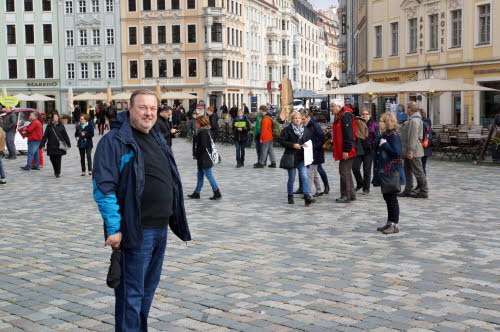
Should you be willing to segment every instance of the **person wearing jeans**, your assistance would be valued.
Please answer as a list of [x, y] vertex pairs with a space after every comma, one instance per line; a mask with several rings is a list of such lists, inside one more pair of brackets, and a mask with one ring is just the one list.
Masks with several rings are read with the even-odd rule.
[[30, 123], [26, 130], [28, 141], [27, 163], [26, 166], [20, 168], [28, 172], [31, 168], [32, 161], [34, 160], [34, 170], [40, 170], [40, 161], [39, 150], [43, 135], [42, 125], [38, 119], [37, 113], [32, 112], [29, 116]]
[[4, 170], [2, 162], [2, 160], [4, 157], [5, 137], [5, 133], [1, 127], [0, 128], [0, 184], [4, 184], [6, 183]]
[[91, 124], [90, 126], [87, 119], [89, 118], [88, 114], [83, 114], [80, 118], [80, 124], [76, 126], [75, 136], [77, 141], [77, 145], [79, 149], [80, 156], [81, 166], [82, 171], [81, 176], [85, 176], [86, 169], [85, 166], [85, 156], [87, 159], [89, 173], [87, 174], [92, 175], [92, 155], [93, 143], [92, 138], [94, 135], [94, 130]]
[[244, 166], [245, 154], [245, 149], [248, 138], [248, 133], [250, 129], [250, 122], [243, 113], [243, 110], [239, 109], [237, 113], [237, 117], [233, 121], [233, 129], [234, 139], [236, 150], [236, 157], [237, 163], [236, 167], [239, 168]]
[[273, 148], [274, 137], [273, 136], [272, 127], [273, 125], [272, 116], [267, 110], [266, 106], [262, 105], [259, 109], [260, 113], [263, 117], [261, 121], [260, 140], [261, 145], [260, 148], [260, 153], [258, 163], [254, 164], [254, 168], [264, 168], [265, 166], [268, 155], [269, 155], [271, 161], [270, 168], [276, 168], [276, 159]]
[[5, 112], [6, 110], [6, 115], [3, 120], [3, 129], [5, 133], [6, 144], [9, 154], [8, 159], [17, 159], [17, 153], [15, 143], [15, 137], [17, 121], [16, 115], [12, 111], [11, 107], [6, 107]]
[[213, 191], [215, 191], [219, 190], [217, 183], [212, 173], [212, 168], [203, 168], [205, 169], [198, 168], [197, 175], [197, 185], [195, 191], [195, 192], [199, 194], [199, 192], [200, 194], [203, 187], [204, 182], [204, 178], [205, 176], [208, 180], [211, 186]]

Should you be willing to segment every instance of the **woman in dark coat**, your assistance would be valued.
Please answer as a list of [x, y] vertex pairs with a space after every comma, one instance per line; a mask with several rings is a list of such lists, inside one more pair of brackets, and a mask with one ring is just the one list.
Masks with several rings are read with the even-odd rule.
[[424, 157], [422, 157], [422, 165], [425, 176], [426, 174], [426, 166], [428, 158], [428, 157], [432, 156], [432, 147], [431, 149], [432, 141], [432, 123], [430, 119], [428, 118], [426, 113], [424, 110], [420, 110], [421, 115], [423, 124], [424, 132], [423, 138], [427, 138], [428, 140], [428, 146], [424, 148]]
[[46, 127], [42, 141], [40, 145], [40, 148], [47, 152], [53, 167], [55, 177], [58, 178], [60, 177], [61, 169], [62, 156], [66, 154], [66, 150], [60, 149], [60, 141], [65, 143], [67, 148], [71, 147], [70, 139], [63, 124], [59, 120], [59, 116], [56, 112], [52, 117], [52, 121]]
[[[311, 189], [313, 182], [316, 188], [316, 193], [313, 197], [323, 196], [321, 195], [329, 193], [329, 184], [327, 176], [322, 166], [325, 161], [323, 146], [328, 139], [325, 135], [321, 127], [314, 117], [311, 116], [311, 111], [305, 110], [301, 112], [304, 123], [309, 131], [313, 145], [313, 164], [309, 165], [309, 184]], [[324, 192], [321, 192], [321, 187], [319, 181], [319, 177], [321, 177], [324, 187]]]
[[[373, 154], [372, 145], [376, 138], [378, 133], [378, 125], [371, 117], [371, 111], [367, 108], [363, 108], [361, 111], [361, 120], [365, 122], [368, 128], [368, 137], [365, 139], [358, 138], [365, 153], [357, 156], [353, 163], [352, 172], [356, 180], [357, 185], [355, 189], [357, 191], [363, 189], [363, 195], [369, 195], [373, 160]], [[363, 167], [363, 175], [361, 172], [361, 167]]]
[[85, 166], [85, 157], [87, 157], [88, 169], [89, 170], [88, 174], [92, 175], [92, 154], [93, 143], [92, 138], [94, 135], [94, 130], [92, 126], [88, 122], [89, 117], [87, 114], [83, 114], [80, 118], [80, 124], [76, 126], [76, 130], [75, 135], [80, 154], [81, 166], [82, 171], [81, 176], [85, 176], [86, 169]]
[[203, 116], [198, 116], [196, 119], [196, 125], [198, 132], [195, 138], [194, 147], [194, 156], [197, 161], [197, 185], [195, 191], [187, 197], [194, 199], [199, 199], [201, 190], [203, 189], [204, 177], [207, 177], [215, 196], [209, 198], [212, 200], [217, 200], [222, 198], [218, 185], [212, 173], [212, 167], [219, 162], [219, 156], [214, 144], [213, 138], [211, 133], [209, 120]]
[[283, 130], [280, 137], [280, 143], [286, 149], [280, 163], [280, 167], [288, 170], [288, 181], [287, 185], [288, 199], [288, 204], [294, 204], [293, 193], [293, 188], [295, 179], [296, 171], [299, 170], [299, 177], [300, 185], [304, 194], [305, 205], [308, 206], [316, 201], [310, 197], [310, 193], [308, 179], [308, 169], [304, 162], [304, 154], [303, 147], [307, 147], [304, 143], [311, 139], [309, 132], [302, 122], [302, 115], [298, 112], [293, 112], [291, 118], [292, 123]]

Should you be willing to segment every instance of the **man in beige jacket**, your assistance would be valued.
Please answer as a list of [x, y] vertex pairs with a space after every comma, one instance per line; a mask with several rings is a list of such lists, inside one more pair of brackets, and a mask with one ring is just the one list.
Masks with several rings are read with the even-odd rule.
[[[398, 195], [401, 197], [428, 198], [428, 189], [426, 177], [422, 165], [421, 159], [424, 155], [424, 152], [422, 144], [423, 134], [424, 136], [422, 119], [419, 111], [420, 109], [416, 102], [409, 102], [407, 109], [407, 113], [409, 118], [403, 125], [401, 130], [402, 146], [402, 152], [404, 160], [404, 169], [406, 181], [406, 185], [404, 191]], [[417, 180], [417, 187], [413, 191], [413, 176], [415, 176]]]

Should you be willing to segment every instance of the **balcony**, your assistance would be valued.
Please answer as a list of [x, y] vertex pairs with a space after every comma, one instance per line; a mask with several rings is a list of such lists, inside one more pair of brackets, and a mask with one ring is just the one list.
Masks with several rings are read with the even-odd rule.
[[224, 50], [223, 43], [221, 42], [211, 41], [210, 44], [210, 48], [208, 42], [205, 43], [205, 49], [209, 51], [220, 51]]
[[284, 8], [280, 8], [282, 9], [280, 10], [282, 14], [293, 16], [294, 14], [292, 8], [288, 7], [282, 7]]
[[267, 62], [270, 63], [279, 63], [281, 59], [281, 56], [279, 54], [275, 53], [270, 53], [268, 54], [267, 55]]
[[225, 14], [225, 9], [221, 7], [206, 7], [208, 8], [204, 8], [205, 14], [205, 15], [212, 16], [221, 16]]
[[274, 26], [269, 26], [268, 28], [267, 26], [266, 32], [268, 36], [280, 36], [281, 34], [281, 30], [280, 30]]
[[225, 84], [225, 80], [224, 77], [207, 77], [205, 80], [206, 84], [213, 85], [223, 85]]

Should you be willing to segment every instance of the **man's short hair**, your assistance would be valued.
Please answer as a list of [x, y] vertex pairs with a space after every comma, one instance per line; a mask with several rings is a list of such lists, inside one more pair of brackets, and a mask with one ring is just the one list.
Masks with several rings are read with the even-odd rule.
[[150, 90], [146, 89], [138, 89], [140, 90], [135, 90], [132, 94], [130, 98], [130, 106], [131, 108], [134, 104], [134, 100], [136, 96], [141, 95], [150, 95], [154, 96], [158, 103], [159, 105], [159, 101], [156, 95], [156, 93]]
[[172, 111], [172, 107], [170, 106], [164, 106], [161, 108], [161, 112], [165, 112]]
[[420, 108], [418, 104], [419, 103], [417, 103], [413, 101], [412, 101], [408, 103], [407, 109], [412, 111], [413, 112], [418, 112]]
[[261, 111], [262, 110], [267, 112], [268, 110], [267, 106], [266, 105], [262, 105], [259, 107], [259, 111]]

